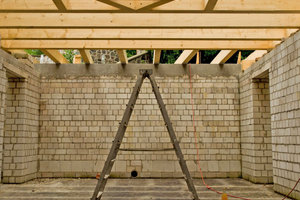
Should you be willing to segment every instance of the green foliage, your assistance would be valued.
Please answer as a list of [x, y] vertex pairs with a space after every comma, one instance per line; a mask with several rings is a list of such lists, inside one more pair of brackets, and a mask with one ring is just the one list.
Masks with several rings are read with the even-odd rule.
[[77, 53], [73, 50], [65, 50], [65, 54], [64, 52], [63, 55], [70, 63], [73, 63], [73, 59], [76, 54]]
[[178, 59], [182, 52], [182, 50], [163, 50], [161, 54], [160, 62], [162, 63], [173, 64], [174, 64], [177, 59]]
[[129, 58], [137, 54], [136, 50], [126, 50], [127, 58]]
[[208, 50], [204, 51], [201, 51], [201, 63], [211, 63], [213, 59], [217, 56], [220, 51], [218, 50]]
[[40, 50], [24, 50], [30, 55], [40, 55], [45, 54]]

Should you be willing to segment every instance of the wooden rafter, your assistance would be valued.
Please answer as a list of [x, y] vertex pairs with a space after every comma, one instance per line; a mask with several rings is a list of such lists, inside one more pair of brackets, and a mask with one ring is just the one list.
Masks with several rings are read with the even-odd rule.
[[214, 59], [211, 63], [212, 64], [223, 64], [231, 58], [237, 51], [238, 50], [223, 50], [219, 52], [219, 53]]
[[69, 63], [69, 61], [57, 50], [50, 50], [44, 49], [42, 50], [44, 54], [48, 56], [53, 62], [58, 63]]
[[92, 58], [89, 50], [80, 49], [79, 51], [83, 60], [86, 64], [93, 64], [94, 62]]
[[117, 52], [119, 56], [120, 62], [123, 64], [128, 64], [128, 59], [127, 55], [126, 50], [117, 50]]
[[154, 50], [154, 53], [153, 64], [157, 64], [156, 65], [160, 63], [161, 51], [162, 50]]
[[157, 7], [168, 3], [173, 1], [175, 0], [159, 0], [158, 2], [151, 4], [140, 9], [138, 9], [138, 11], [143, 12], [152, 10], [152, 9]]
[[109, 28], [107, 27], [116, 28], [296, 28], [300, 27], [300, 14], [223, 14], [208, 13], [206, 14], [188, 14], [190, 15], [182, 14], [154, 14], [137, 13], [133, 14], [129, 13], [125, 14], [115, 13], [100, 13], [90, 14], [92, 13], [84, 14], [80, 13], [74, 14], [61, 14], [51, 13], [47, 14], [37, 13], [9, 13], [11, 14], [4, 13], [0, 13], [0, 26], [3, 28], [23, 27], [30, 28], [39, 28], [47, 26], [53, 28], [57, 27], [64, 28], [72, 27], [73, 28]]
[[257, 50], [255, 51], [246, 58], [245, 60], [251, 60], [255, 61], [255, 59], [261, 57], [265, 54], [269, 52], [266, 50]]
[[184, 51], [183, 51], [179, 58], [175, 61], [175, 64], [186, 64], [195, 56], [198, 51], [199, 50], [186, 50]]
[[139, 29], [141, 28], [133, 29], [124, 28], [122, 29], [54, 29], [44, 29], [40, 28], [32, 29], [11, 29], [0, 29], [1, 40], [14, 39], [96, 39], [100, 40], [102, 39], [106, 40], [108, 39], [112, 40], [119, 39], [141, 39], [146, 40], [151, 39], [156, 40], [173, 39], [192, 40], [190, 39], [199, 40], [218, 40], [222, 39], [235, 40], [279, 40], [290, 35], [286, 32], [294, 32], [299, 29], [227, 29], [158, 29]]
[[67, 5], [65, 0], [52, 0], [53, 2], [56, 6], [59, 11], [64, 11], [68, 10]]
[[219, 0], [203, 0], [205, 1], [204, 6], [204, 10], [206, 11], [210, 11], [214, 10], [215, 7], [218, 1]]
[[275, 46], [281, 42], [267, 41], [249, 41], [227, 40], [210, 40], [206, 41], [198, 40], [1, 40], [1, 45], [3, 48], [16, 49], [85, 49], [134, 49], [132, 50], [139, 49], [151, 50], [160, 49], [170, 50], [177, 49], [182, 49], [180, 50], [190, 49], [217, 50], [215, 49], [224, 50], [238, 49], [243, 50], [262, 50], [271, 49], [275, 47]]
[[263, 50], [257, 50], [255, 51], [251, 54], [244, 60], [242, 60], [242, 70], [246, 70], [248, 68], [254, 63], [255, 63], [257, 58], [261, 57], [269, 51]]

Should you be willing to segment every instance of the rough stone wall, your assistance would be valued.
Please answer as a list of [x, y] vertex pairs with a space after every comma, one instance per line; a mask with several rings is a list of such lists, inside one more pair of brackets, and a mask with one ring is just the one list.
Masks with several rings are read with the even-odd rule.
[[[123, 75], [117, 76], [105, 75], [97, 76], [93, 68], [98, 69], [98, 66], [91, 65], [88, 69], [92, 71], [93, 76], [85, 75], [70, 75], [61, 74], [63, 71], [67, 73], [72, 71], [61, 68], [62, 72], [57, 72], [62, 78], [53, 78], [46, 72], [42, 72], [41, 93], [41, 100], [45, 102], [41, 105], [39, 157], [40, 163], [39, 177], [93, 177], [101, 171], [132, 91], [137, 78]], [[207, 66], [197, 66], [193, 69], [202, 69], [192, 78], [195, 107], [195, 115], [198, 147], [200, 147], [200, 156], [203, 173], [207, 177], [237, 177], [241, 175], [240, 155], [239, 104], [238, 78], [233, 76], [224, 76], [208, 77], [203, 76], [203, 71], [207, 70]], [[156, 80], [159, 86], [170, 117], [192, 176], [200, 177], [197, 165], [197, 160], [192, 123], [192, 112], [190, 98], [189, 77], [185, 75], [181, 76], [163, 76], [156, 76]], [[123, 141], [122, 148], [149, 148], [153, 149], [168, 148], [172, 146], [149, 81], [145, 80]], [[120, 177], [130, 177], [131, 170], [137, 170], [140, 177], [181, 177], [182, 173], [173, 151], [165, 152], [119, 152], [113, 171], [113, 176]], [[183, 70], [182, 66], [171, 65], [169, 68], [161, 66], [161, 69], [170, 74], [170, 70], [176, 71], [174, 67]], [[138, 71], [137, 65], [127, 66], [125, 72], [130, 69]], [[101, 73], [106, 70], [115, 71], [112, 67], [101, 68]], [[219, 65], [210, 68], [220, 71]], [[43, 70], [52, 70], [50, 66], [45, 66]], [[123, 72], [124, 68], [119, 68]]]
[[[116, 50], [90, 50], [90, 53], [94, 61], [94, 63], [101, 64], [111, 64], [116, 63], [120, 61], [119, 58], [118, 54]], [[102, 61], [103, 54], [105, 57], [105, 61]]]
[[[3, 140], [3, 166], [3, 183], [21, 183], [36, 177], [37, 170], [38, 136], [39, 126], [38, 128], [39, 114], [39, 82], [40, 76], [33, 67], [33, 63], [26, 59], [22, 59], [18, 60], [1, 50], [0, 53], [0, 57], [2, 60], [2, 64], [5, 69], [4, 73], [1, 75], [5, 75], [7, 82], [5, 89], [5, 93], [6, 98], [2, 98], [1, 106], [5, 101], [5, 116], [0, 123], [5, 123], [5, 128]], [[20, 77], [14, 70], [21, 73]], [[26, 75], [26, 77], [21, 77], [21, 75]]]
[[[263, 126], [256, 125], [264, 114], [268, 119], [268, 114], [264, 109], [255, 113], [255, 106], [259, 103], [255, 99], [257, 95], [253, 92], [257, 90], [252, 88], [257, 84], [261, 85], [264, 96], [268, 95], [267, 83], [262, 83], [266, 78], [269, 79], [271, 126], [273, 173], [274, 187], [275, 191], [286, 194], [292, 189], [299, 178], [300, 164], [299, 146], [300, 144], [299, 136], [300, 124], [300, 46], [300, 32], [298, 32], [289, 38], [241, 74], [240, 84], [241, 90], [241, 113], [242, 165], [243, 177], [251, 180], [255, 182], [262, 182], [260, 180], [270, 181], [271, 175], [270, 161], [271, 157], [268, 150], [269, 143], [268, 130], [263, 130]], [[290, 196], [299, 199], [300, 197], [300, 185]], [[263, 125], [268, 128], [268, 120]], [[266, 135], [259, 135], [264, 132]]]

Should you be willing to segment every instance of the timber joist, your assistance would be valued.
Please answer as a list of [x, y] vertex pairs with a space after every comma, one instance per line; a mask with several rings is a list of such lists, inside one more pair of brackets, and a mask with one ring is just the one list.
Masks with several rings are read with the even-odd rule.
[[[175, 49], [188, 50], [179, 60], [186, 62], [199, 50], [228, 50], [228, 52], [234, 52], [238, 50], [271, 50], [284, 38], [288, 37], [300, 27], [300, 0], [294, 0], [125, 0], [17, 0], [1, 0], [0, 7], [0, 25], [1, 45], [2, 49], [39, 49], [44, 50], [77, 49], [81, 51], [83, 60], [87, 63], [93, 62], [87, 50], [94, 49], [117, 49], [121, 55], [122, 63], [127, 63], [127, 59], [124, 53], [125, 49], [137, 49], [156, 50], [154, 63], [158, 64], [161, 50], [171, 50]], [[232, 53], [222, 52], [216, 62], [223, 62], [228, 59]]]

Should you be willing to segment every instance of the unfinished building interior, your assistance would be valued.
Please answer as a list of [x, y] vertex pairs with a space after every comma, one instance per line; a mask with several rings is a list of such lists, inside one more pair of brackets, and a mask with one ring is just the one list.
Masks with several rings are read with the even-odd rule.
[[[274, 192], [300, 200], [300, 183], [290, 192], [300, 178], [300, 34], [300, 2], [296, 0], [202, 0], [155, 0], [151, 1], [91, 0], [67, 0], [27, 1], [1, 0], [0, 5], [0, 33], [1, 37], [0, 64], [0, 181], [3, 185], [24, 183], [35, 178], [95, 178], [102, 170], [139, 73], [139, 69], [151, 69], [170, 118], [191, 176], [195, 179], [201, 179], [198, 161], [204, 178], [241, 178], [257, 184], [274, 184]], [[125, 149], [171, 149], [172, 144], [149, 80], [145, 80], [132, 114], [121, 147]], [[110, 176], [116, 178], [182, 178], [182, 172], [174, 151], [120, 151], [114, 164]], [[120, 60], [119, 64], [93, 64], [89, 50], [106, 49], [117, 50]], [[155, 50], [152, 64], [129, 64], [125, 49], [136, 49]], [[199, 50], [222, 50], [211, 64], [188, 64]], [[160, 64], [161, 50], [184, 49], [182, 54], [174, 64]], [[79, 49], [84, 64], [71, 64], [59, 53], [58, 49]], [[57, 64], [40, 64], [32, 57], [24, 53], [23, 49], [40, 49]], [[238, 64], [224, 64], [237, 50], [255, 50], [246, 60], [239, 59]]]

